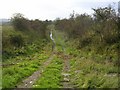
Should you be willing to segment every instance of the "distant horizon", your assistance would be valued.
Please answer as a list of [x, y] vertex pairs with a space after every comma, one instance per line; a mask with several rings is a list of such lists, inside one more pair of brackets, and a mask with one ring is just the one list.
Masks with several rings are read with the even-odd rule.
[[1, 11], [3, 11], [0, 16], [0, 19], [9, 19], [14, 15], [12, 14], [19, 13], [20, 13], [24, 15], [24, 17], [30, 19], [28, 20], [33, 20], [37, 19], [42, 20], [55, 20], [57, 18], [63, 19], [64, 18], [69, 18], [71, 13], [73, 13], [73, 9], [75, 12], [75, 14], [82, 14], [87, 13], [88, 15], [92, 15], [94, 11], [93, 12], [92, 8], [105, 7], [106, 7], [111, 4], [115, 9], [116, 11], [118, 8], [118, 1], [120, 0], [105, 0], [107, 1], [102, 0], [98, 1], [100, 0], [93, 0], [95, 1], [91, 0], [87, 1], [87, 0], [82, 1], [80, 0], [56, 0], [58, 1], [54, 0], [33, 0], [35, 1], [31, 0], [17, 0], [19, 1], [13, 0], [5, 0], [1, 1], [2, 3], [0, 7]]

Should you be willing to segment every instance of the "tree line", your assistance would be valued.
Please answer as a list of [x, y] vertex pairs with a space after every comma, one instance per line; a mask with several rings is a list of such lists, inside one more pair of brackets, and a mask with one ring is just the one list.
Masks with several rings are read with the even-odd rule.
[[[66, 19], [60, 19], [52, 20], [54, 21], [48, 20], [42, 21], [38, 19], [32, 20], [30, 20], [24, 17], [25, 16], [19, 13], [16, 14], [15, 13], [11, 19], [11, 23], [15, 30], [18, 32], [22, 33], [24, 35], [18, 34], [20, 35], [10, 35], [9, 38], [11, 40], [9, 40], [12, 45], [16, 47], [22, 47], [27, 41], [27, 43], [31, 43], [35, 41], [35, 40], [42, 39], [46, 40], [46, 42], [49, 42], [49, 32], [48, 25], [53, 24], [55, 25], [55, 29], [62, 32], [66, 33], [66, 35], [68, 38], [68, 40], [76, 40], [80, 43], [77, 46], [78, 50], [87, 46], [91, 46], [95, 47], [99, 50], [100, 50], [106, 46], [117, 44], [116, 47], [117, 50], [119, 48], [120, 38], [120, 17], [118, 13], [110, 6], [108, 7], [93, 9], [94, 10], [94, 14], [92, 16], [85, 13], [86, 14], [76, 14], [74, 13], [70, 15], [70, 18]], [[5, 41], [3, 40], [3, 44], [6, 45], [7, 41]], [[4, 37], [2, 38], [5, 39]], [[3, 48], [5, 47], [4, 45]], [[26, 37], [27, 36], [29, 37]]]

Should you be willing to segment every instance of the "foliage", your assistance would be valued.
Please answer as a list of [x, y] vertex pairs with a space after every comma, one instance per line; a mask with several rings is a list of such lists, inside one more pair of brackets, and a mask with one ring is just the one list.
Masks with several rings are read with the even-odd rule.
[[23, 14], [17, 13], [11, 18], [11, 21], [12, 25], [4, 25], [3, 28], [3, 35], [2, 37], [3, 41], [2, 39], [3, 46], [2, 50], [3, 56], [3, 61], [4, 61], [9, 58], [12, 58], [16, 56], [22, 55], [31, 54], [35, 52], [41, 51], [44, 46], [48, 43], [48, 36], [47, 31], [48, 33], [47, 26], [50, 22], [48, 21], [41, 21], [37, 19], [35, 20], [29, 20], [22, 15]]
[[101, 7], [96, 9], [92, 9], [96, 12], [92, 15], [94, 15], [96, 21], [101, 22], [106, 21], [108, 19], [116, 19], [116, 13], [114, 9], [110, 6], [109, 7], [101, 8]]
[[21, 35], [13, 35], [15, 36], [11, 35], [10, 38], [10, 42], [13, 46], [18, 47], [22, 47], [24, 43], [23, 39]]
[[[37, 70], [38, 70], [39, 66], [41, 66], [41, 65], [48, 57], [47, 55], [43, 53], [44, 54], [35, 53], [37, 54], [35, 54], [30, 57], [28, 56], [27, 58], [26, 56], [22, 57], [19, 56], [13, 59], [9, 60], [11, 64], [13, 61], [13, 63], [17, 62], [16, 64], [11, 66], [5, 67], [3, 68], [2, 79], [2, 84], [3, 82], [2, 87], [5, 88], [13, 88], [20, 82], [24, 79], [29, 76], [34, 72]], [[5, 62], [4, 64], [9, 64], [9, 62]], [[20, 60], [22, 59], [22, 61], [18, 61]]]
[[25, 18], [24, 17], [22, 14], [18, 13], [14, 14], [14, 15], [11, 20], [13, 25], [16, 30], [18, 30], [23, 31], [28, 30], [28, 20]]
[[61, 75], [62, 65], [63, 67], [62, 60], [61, 59], [54, 57], [52, 62], [50, 63], [42, 74], [42, 75], [38, 80], [33, 86], [33, 88], [60, 88], [61, 87], [60, 83], [61, 77], [62, 79]]

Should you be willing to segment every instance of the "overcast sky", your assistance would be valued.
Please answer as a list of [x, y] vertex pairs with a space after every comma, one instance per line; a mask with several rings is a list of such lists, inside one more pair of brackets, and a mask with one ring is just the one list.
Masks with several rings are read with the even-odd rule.
[[[120, 0], [0, 0], [0, 11], [3, 11], [0, 14], [0, 18], [7, 18], [7, 19], [11, 17], [15, 13], [21, 13], [26, 17], [30, 19], [34, 19], [47, 20], [45, 19], [53, 20], [59, 17], [60, 18], [68, 18], [70, 14], [71, 13], [72, 13], [74, 9], [75, 13], [82, 14], [80, 13], [85, 13], [92, 14], [93, 12], [94, 11], [90, 8], [104, 7], [110, 5], [108, 4], [112, 4], [112, 6], [114, 1], [116, 3]], [[115, 9], [117, 6], [117, 4], [114, 5], [116, 5]]]

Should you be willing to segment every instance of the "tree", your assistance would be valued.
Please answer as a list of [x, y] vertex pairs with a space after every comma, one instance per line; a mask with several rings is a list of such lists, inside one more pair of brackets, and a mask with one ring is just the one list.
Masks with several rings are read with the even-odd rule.
[[13, 25], [15, 29], [20, 31], [24, 31], [29, 29], [29, 19], [28, 21], [25, 17], [24, 19], [24, 15], [19, 13], [16, 13], [16, 15], [15, 13], [11, 19]]
[[111, 9], [113, 8], [109, 6], [109, 7], [102, 8], [94, 9], [92, 10], [94, 10], [94, 14], [93, 14], [96, 21], [101, 22], [111, 19], [114, 19], [116, 17], [116, 13], [114, 9]]
[[112, 7], [109, 6], [109, 7], [94, 9], [93, 10], [95, 11], [93, 15], [94, 15], [95, 27], [94, 25], [95, 29], [94, 29], [96, 33], [96, 34], [100, 36], [100, 42], [102, 42], [111, 43], [111, 44], [116, 42], [118, 36], [117, 31], [117, 24], [116, 23], [117, 19], [117, 15], [115, 11]]

